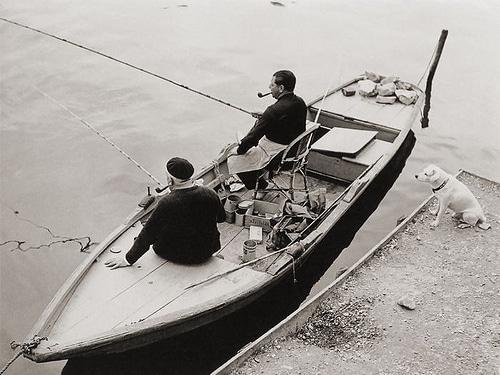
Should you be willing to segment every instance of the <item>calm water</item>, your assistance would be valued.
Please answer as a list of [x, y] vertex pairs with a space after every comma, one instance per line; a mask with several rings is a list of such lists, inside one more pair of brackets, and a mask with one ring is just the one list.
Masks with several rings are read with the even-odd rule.
[[[272, 73], [281, 68], [293, 69], [298, 78], [297, 93], [307, 101], [322, 95], [331, 79], [334, 85], [367, 70], [419, 83], [443, 28], [450, 32], [434, 81], [429, 129], [416, 129], [417, 143], [400, 178], [358, 235], [313, 290], [317, 291], [331, 280], [340, 266], [350, 265], [394, 227], [397, 218], [408, 213], [430, 193], [427, 187], [416, 182], [413, 175], [431, 161], [454, 173], [460, 168], [500, 181], [500, 135], [498, 102], [500, 65], [498, 16], [500, 9], [497, 1], [385, 1], [355, 0], [328, 1], [310, 0], [282, 1], [280, 6], [267, 1], [184, 1], [156, 0], [148, 2], [122, 1], [1, 1], [0, 16], [40, 29], [100, 51], [251, 111], [264, 109], [273, 99], [258, 99], [255, 93], [266, 90]], [[15, 241], [1, 246], [0, 305], [1, 322], [0, 367], [12, 357], [9, 341], [23, 339], [59, 287], [85, 256], [78, 242], [60, 240], [89, 237], [93, 242], [100, 242], [130, 212], [154, 181], [76, 118], [39, 92], [44, 92], [117, 145], [162, 182], [164, 161], [176, 154], [189, 158], [199, 169], [240, 131], [246, 131], [253, 122], [249, 115], [81, 49], [16, 26], [0, 21], [1, 130], [0, 135], [0, 243]], [[65, 362], [35, 364], [19, 358], [6, 374], [59, 374]]]

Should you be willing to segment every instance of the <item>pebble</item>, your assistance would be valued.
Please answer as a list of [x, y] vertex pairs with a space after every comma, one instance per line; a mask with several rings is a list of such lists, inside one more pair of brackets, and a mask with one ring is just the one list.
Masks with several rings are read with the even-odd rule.
[[414, 299], [410, 296], [408, 295], [406, 295], [402, 297], [397, 301], [397, 304], [405, 308], [410, 310], [414, 310], [416, 307], [416, 303]]

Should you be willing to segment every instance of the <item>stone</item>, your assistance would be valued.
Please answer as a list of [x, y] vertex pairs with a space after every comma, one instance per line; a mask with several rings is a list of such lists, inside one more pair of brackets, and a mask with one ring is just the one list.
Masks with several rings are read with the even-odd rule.
[[413, 297], [407, 294], [399, 299], [397, 302], [397, 304], [405, 308], [410, 310], [414, 310], [416, 307], [416, 303]]

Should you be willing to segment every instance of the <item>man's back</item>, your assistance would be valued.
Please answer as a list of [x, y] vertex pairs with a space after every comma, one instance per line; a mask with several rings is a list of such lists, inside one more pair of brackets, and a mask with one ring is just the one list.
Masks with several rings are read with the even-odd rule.
[[220, 235], [216, 224], [225, 220], [225, 212], [218, 196], [213, 190], [199, 186], [193, 186], [185, 189], [174, 190], [160, 200], [157, 207], [149, 219], [136, 241], [138, 245], [133, 247], [127, 255], [127, 258], [131, 264], [145, 252], [144, 244], [153, 244], [153, 248], [156, 253], [164, 258], [174, 262], [190, 264], [203, 262], [220, 248]]

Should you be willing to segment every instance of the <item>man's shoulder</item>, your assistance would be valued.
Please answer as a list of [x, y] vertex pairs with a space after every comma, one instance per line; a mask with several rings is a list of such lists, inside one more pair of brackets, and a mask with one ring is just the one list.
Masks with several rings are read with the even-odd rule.
[[281, 102], [282, 105], [285, 105], [285, 103], [294, 104], [292, 105], [301, 104], [305, 106], [305, 101], [299, 96], [294, 93], [288, 93], [280, 98], [275, 104], [279, 104]]
[[196, 185], [192, 191], [194, 194], [207, 195], [213, 197], [217, 197], [218, 199], [218, 194], [211, 188], [207, 187], [203, 185]]
[[197, 195], [200, 196], [207, 196], [218, 197], [217, 193], [213, 189], [206, 187], [202, 185], [196, 185], [188, 189], [184, 189], [174, 190], [168, 194], [164, 196], [159, 200], [158, 205], [168, 205], [173, 202], [177, 202], [184, 199], [189, 199], [189, 196]]

